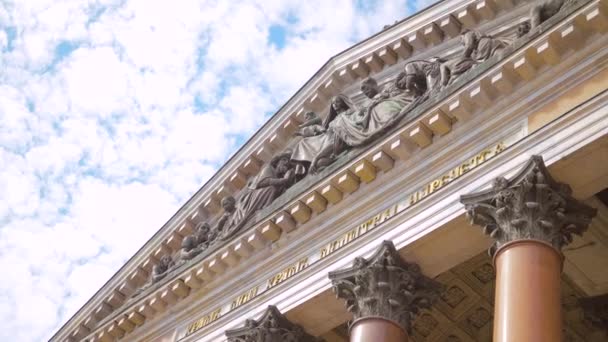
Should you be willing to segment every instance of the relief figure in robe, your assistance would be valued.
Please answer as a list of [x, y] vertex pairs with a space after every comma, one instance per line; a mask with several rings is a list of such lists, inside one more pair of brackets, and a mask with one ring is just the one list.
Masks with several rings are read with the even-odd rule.
[[376, 80], [370, 77], [362, 82], [361, 90], [371, 101], [363, 108], [366, 133], [360, 141], [347, 141], [348, 146], [356, 146], [366, 141], [372, 135], [388, 126], [401, 117], [398, 116], [401, 111], [412, 104], [416, 99], [416, 95], [412, 92], [406, 90], [403, 80], [408, 76], [404, 73], [401, 73], [394, 82], [390, 82], [384, 89], [380, 89]]
[[329, 111], [323, 125], [326, 129], [322, 134], [303, 138], [295, 146], [291, 157], [292, 161], [302, 163], [309, 163], [309, 172], [315, 173], [322, 168], [331, 164], [339, 154], [349, 148], [361, 146], [375, 139], [384, 132], [384, 130], [403, 118], [409, 109], [418, 103], [418, 96], [405, 88], [406, 73], [402, 73], [386, 90], [380, 91], [375, 80], [369, 80], [363, 84], [364, 91], [372, 98], [371, 102], [362, 108], [358, 106], [346, 95], [340, 94], [332, 98]]
[[161, 258], [158, 264], [153, 266], [152, 272], [151, 283], [155, 283], [164, 278], [175, 264], [171, 256], [169, 255], [165, 255], [161, 257]]
[[512, 43], [512, 39], [506, 38], [494, 37], [469, 30], [464, 30], [460, 35], [461, 42], [464, 47], [461, 57], [455, 59], [446, 64], [450, 71], [450, 83], [453, 83], [458, 77], [471, 69], [478, 64], [482, 63], [501, 52], [509, 45]]
[[[446, 63], [446, 61], [439, 57], [433, 57], [428, 60], [416, 60], [408, 62], [404, 67], [405, 73], [405, 89], [416, 96], [426, 98], [433, 93], [438, 91], [448, 84], [451, 73]], [[396, 82], [399, 83], [399, 77]]]
[[323, 121], [323, 128], [326, 130], [321, 134], [302, 138], [295, 146], [291, 158], [292, 161], [302, 163], [310, 163], [309, 172], [315, 172], [318, 168], [327, 166], [333, 162], [334, 157], [344, 150], [344, 145], [336, 134], [336, 127], [343, 124], [347, 121], [354, 126], [358, 125], [362, 128], [363, 126], [360, 120], [362, 119], [360, 110], [349, 98], [341, 94], [332, 98], [329, 113]]
[[539, 26], [539, 25], [558, 13], [559, 11], [568, 7], [576, 3], [576, 0], [547, 0], [543, 1], [538, 1], [531, 9], [530, 14], [530, 18], [531, 28], [533, 29]]
[[232, 236], [238, 231], [253, 217], [255, 213], [268, 205], [295, 182], [295, 172], [289, 158], [291, 154], [290, 151], [279, 154], [272, 158], [270, 162], [264, 165], [258, 174], [250, 180], [237, 199], [231, 197], [227, 197], [222, 200], [222, 205], [224, 209], [224, 213], [218, 222], [215, 229], [218, 235], [218, 240], [224, 240]]
[[294, 135], [298, 136], [307, 137], [318, 135], [324, 133], [326, 129], [322, 125], [322, 121], [320, 117], [314, 112], [307, 112], [305, 115], [305, 122], [298, 126], [298, 130]]
[[136, 290], [131, 296], [135, 297], [140, 294], [154, 284], [162, 279], [174, 268], [175, 264], [171, 255], [163, 255], [160, 259], [158, 264], [154, 265], [149, 279], [146, 283]]

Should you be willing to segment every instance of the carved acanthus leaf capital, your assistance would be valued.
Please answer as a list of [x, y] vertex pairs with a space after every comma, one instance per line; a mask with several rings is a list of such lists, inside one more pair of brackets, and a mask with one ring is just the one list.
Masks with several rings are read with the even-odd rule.
[[275, 306], [269, 306], [262, 316], [259, 320], [247, 320], [244, 327], [226, 331], [226, 336], [229, 342], [322, 342], [323, 340], [306, 333], [302, 327], [289, 321]]
[[329, 273], [329, 277], [332, 281], [334, 291], [338, 298], [344, 299], [348, 310], [354, 315], [354, 319], [369, 317], [381, 317], [397, 323], [405, 330], [409, 331], [414, 318], [420, 309], [429, 308], [438, 295], [440, 288], [438, 283], [422, 274], [418, 265], [404, 261], [390, 241], [384, 241], [374, 255], [368, 259], [356, 258], [351, 268]]
[[509, 242], [528, 239], [540, 240], [549, 244], [558, 250], [571, 242], [574, 234], [580, 235], [586, 231], [591, 220], [596, 214], [596, 209], [592, 208], [572, 197], [572, 191], [568, 185], [555, 181], [549, 173], [541, 156], [533, 156], [517, 175], [510, 180], [501, 177], [496, 178], [491, 188], [481, 192], [463, 195], [460, 200], [464, 205], [471, 223], [482, 226], [485, 233], [492, 237], [495, 241], [489, 252], [492, 256], [498, 248]]

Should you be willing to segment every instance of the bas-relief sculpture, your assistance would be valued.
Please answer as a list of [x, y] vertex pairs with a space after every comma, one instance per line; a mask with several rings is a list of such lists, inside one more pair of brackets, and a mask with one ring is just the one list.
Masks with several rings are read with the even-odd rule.
[[367, 100], [359, 105], [343, 93], [332, 97], [328, 113], [323, 120], [316, 112], [306, 112], [303, 122], [295, 133], [290, 149], [280, 153], [271, 159], [236, 197], [229, 196], [222, 199], [221, 204], [223, 212], [213, 226], [205, 222], [199, 224], [192, 235], [184, 238], [180, 251], [174, 256], [164, 256], [153, 270], [149, 281], [143, 288], [147, 287], [163, 278], [172, 268], [184, 264], [209, 248], [222, 243], [234, 236], [251, 220], [258, 211], [268, 206], [287, 189], [309, 174], [314, 174], [333, 163], [338, 157], [351, 149], [370, 143], [400, 122], [415, 108], [429, 98], [454, 82], [478, 65], [499, 54], [516, 39], [523, 36], [556, 13], [579, 1], [575, 0], [552, 0], [540, 2], [531, 9], [529, 22], [524, 22], [518, 25], [515, 39], [508, 37], [494, 37], [466, 29], [459, 35], [463, 50], [459, 56], [448, 60], [441, 57], [408, 61], [398, 75], [382, 89], [373, 77], [363, 80], [360, 87]]
[[270, 162], [264, 165], [259, 173], [249, 181], [246, 187], [240, 194], [237, 199], [231, 197], [223, 198], [222, 203], [228, 201], [228, 207], [223, 204], [224, 212], [215, 229], [218, 235], [219, 240], [224, 241], [232, 236], [241, 229], [255, 213], [268, 205], [288, 188], [295, 183], [296, 177], [296, 171], [294, 166], [289, 159], [291, 153], [285, 152], [273, 157]]
[[558, 12], [576, 4], [580, 2], [580, 0], [546, 0], [542, 1], [537, 1], [535, 5], [532, 8], [530, 14], [530, 23], [532, 30], [547, 20], [558, 13]]
[[308, 173], [315, 173], [332, 163], [340, 154], [352, 148], [364, 145], [376, 139], [390, 128], [404, 119], [411, 110], [479, 64], [500, 53], [514, 41], [510, 38], [497, 38], [467, 30], [461, 33], [463, 53], [455, 59], [449, 60], [434, 56], [428, 60], [414, 60], [406, 63], [402, 72], [384, 89], [380, 89], [375, 79], [369, 78], [362, 82], [361, 90], [369, 99], [366, 103], [356, 104], [346, 95], [340, 94], [332, 98], [328, 114], [320, 125], [309, 123], [317, 118], [316, 114], [307, 114], [307, 120], [297, 135], [301, 137], [293, 149], [290, 161], [303, 165]]
[[173, 260], [172, 255], [164, 255], [159, 260], [158, 264], [154, 265], [151, 272], [149, 280], [142, 286], [133, 293], [133, 297], [138, 295], [151, 286], [167, 276], [167, 275], [172, 269], [177, 264]]
[[215, 235], [217, 234], [212, 234], [211, 228], [207, 222], [202, 222], [197, 224], [192, 235], [186, 236], [182, 241], [181, 248], [178, 255], [178, 260], [177, 265], [179, 266], [187, 261], [192, 259], [206, 249], [213, 240], [215, 240]]

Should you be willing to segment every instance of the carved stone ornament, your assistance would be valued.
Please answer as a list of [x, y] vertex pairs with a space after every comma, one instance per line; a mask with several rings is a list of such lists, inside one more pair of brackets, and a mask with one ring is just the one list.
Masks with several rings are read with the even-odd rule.
[[396, 250], [392, 242], [384, 241], [374, 255], [368, 259], [356, 258], [351, 268], [329, 273], [329, 277], [332, 281], [334, 291], [338, 297], [346, 301], [347, 308], [354, 316], [354, 320], [367, 317], [381, 317], [399, 324], [406, 331], [410, 331], [414, 318], [420, 309], [429, 308], [440, 292], [440, 284], [423, 275], [418, 265], [404, 261]]
[[259, 320], [247, 320], [244, 327], [226, 331], [226, 336], [229, 342], [321, 342], [325, 340], [310, 335], [304, 331], [302, 327], [289, 321], [275, 306], [269, 306], [268, 308]]
[[572, 197], [572, 191], [568, 185], [555, 181], [548, 172], [541, 156], [532, 156], [525, 166], [510, 181], [502, 177], [496, 178], [491, 188], [487, 190], [461, 196], [460, 200], [464, 205], [472, 224], [483, 226], [484, 233], [492, 237], [495, 241], [489, 252], [493, 256], [497, 249], [509, 242], [528, 239], [540, 240], [551, 245], [559, 251], [565, 245], [571, 243], [573, 234], [581, 235], [587, 228], [597, 211]]

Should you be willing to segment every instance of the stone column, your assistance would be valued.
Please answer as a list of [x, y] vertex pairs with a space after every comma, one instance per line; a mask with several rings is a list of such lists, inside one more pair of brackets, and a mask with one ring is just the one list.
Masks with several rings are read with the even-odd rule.
[[573, 234], [582, 234], [587, 228], [591, 220], [596, 215], [596, 210], [573, 198], [569, 186], [555, 181], [548, 172], [540, 156], [533, 156], [519, 173], [513, 177], [510, 181], [502, 177], [497, 178], [490, 189], [481, 192], [460, 196], [472, 224], [482, 225], [484, 232], [496, 240], [490, 249], [496, 270], [494, 333], [493, 342], [519, 341], [549, 342], [562, 340], [562, 323], [560, 285], [563, 257], [561, 250], [563, 246], [571, 242]]
[[405, 262], [396, 250], [392, 242], [385, 241], [370, 259], [356, 258], [351, 268], [329, 273], [329, 277], [332, 281], [334, 291], [338, 297], [345, 300], [347, 308], [353, 315], [354, 319], [350, 325], [350, 342], [371, 342], [375, 341], [396, 342], [403, 342], [408, 341], [408, 333], [414, 318], [420, 308], [428, 308], [439, 293], [439, 284], [423, 275], [418, 265]]

